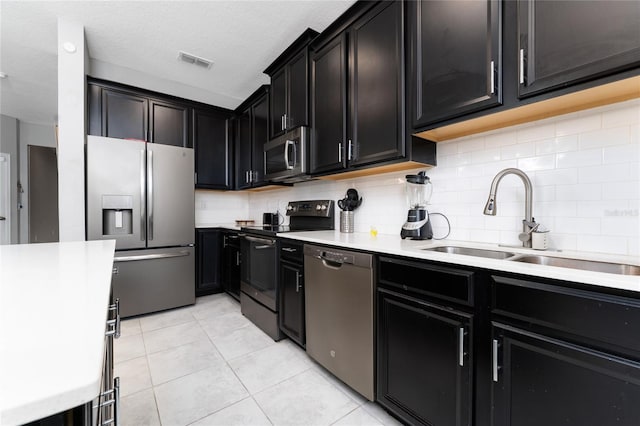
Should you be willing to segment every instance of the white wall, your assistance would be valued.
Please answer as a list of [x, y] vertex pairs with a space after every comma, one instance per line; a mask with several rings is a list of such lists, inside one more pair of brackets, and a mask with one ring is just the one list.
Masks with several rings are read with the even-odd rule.
[[13, 245], [19, 242], [19, 220], [17, 195], [17, 185], [19, 165], [19, 156], [18, 141], [19, 137], [18, 120], [12, 117], [1, 115], [0, 128], [0, 152], [10, 154], [10, 213], [11, 217], [10, 240]]
[[200, 225], [232, 224], [237, 220], [241, 220], [249, 218], [249, 194], [246, 192], [226, 192], [203, 190], [195, 190], [195, 224]]
[[20, 211], [20, 240], [23, 244], [28, 242], [28, 216], [29, 203], [28, 196], [29, 192], [28, 171], [28, 145], [39, 146], [56, 147], [55, 134], [55, 127], [52, 125], [45, 125], [29, 123], [20, 121], [19, 125], [20, 135], [19, 141], [20, 157], [20, 180], [24, 192], [21, 200], [22, 208]]
[[[58, 118], [59, 132], [58, 155], [59, 191], [59, 224], [60, 242], [85, 240], [84, 161], [84, 149], [86, 130], [85, 110], [86, 98], [86, 74], [88, 66], [88, 53], [86, 48], [83, 25], [59, 19], [58, 24]], [[75, 53], [69, 53], [62, 48], [64, 42], [72, 42], [77, 49]]]
[[[496, 173], [507, 167], [516, 167], [526, 171], [533, 184], [533, 217], [551, 230], [553, 244], [559, 249], [588, 252], [640, 255], [640, 141], [640, 99], [440, 143], [437, 147], [438, 166], [428, 171], [434, 189], [430, 211], [446, 213], [453, 227], [449, 239], [491, 243], [520, 244], [517, 238], [524, 215], [524, 190], [520, 179], [514, 176], [506, 176], [500, 184], [497, 196], [498, 216], [485, 216], [482, 212], [492, 180]], [[398, 234], [405, 219], [407, 209], [404, 192], [404, 176], [407, 172], [341, 181], [316, 181], [299, 184], [290, 189], [249, 194], [248, 216], [260, 223], [262, 212], [278, 209], [282, 212], [288, 201], [303, 199], [341, 199], [349, 187], [355, 187], [364, 198], [363, 204], [355, 213], [356, 232], [368, 232], [371, 226], [376, 226], [379, 233]], [[433, 217], [437, 237], [447, 232], [439, 217]]]

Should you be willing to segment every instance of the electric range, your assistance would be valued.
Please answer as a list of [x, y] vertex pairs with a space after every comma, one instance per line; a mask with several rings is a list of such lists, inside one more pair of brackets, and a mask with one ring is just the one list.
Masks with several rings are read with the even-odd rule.
[[279, 254], [279, 244], [275, 234], [298, 231], [335, 230], [334, 200], [309, 200], [289, 202], [285, 213], [289, 218], [289, 225], [271, 225], [242, 227], [239, 235], [241, 239], [241, 312], [255, 324], [276, 341], [284, 337], [279, 328], [278, 322]]

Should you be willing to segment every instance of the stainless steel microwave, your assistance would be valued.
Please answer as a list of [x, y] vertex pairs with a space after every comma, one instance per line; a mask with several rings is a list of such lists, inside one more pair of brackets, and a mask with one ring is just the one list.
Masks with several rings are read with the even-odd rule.
[[265, 175], [266, 179], [272, 181], [289, 183], [305, 181], [310, 179], [308, 172], [308, 159], [307, 157], [309, 136], [310, 132], [308, 127], [300, 126], [287, 133], [264, 144], [264, 159]]

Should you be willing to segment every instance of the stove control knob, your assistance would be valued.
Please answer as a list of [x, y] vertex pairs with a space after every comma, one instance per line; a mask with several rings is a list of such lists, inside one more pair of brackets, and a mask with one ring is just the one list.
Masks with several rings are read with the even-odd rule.
[[289, 205], [287, 207], [288, 212], [289, 211], [293, 210], [293, 206]]
[[326, 210], [327, 208], [327, 206], [326, 205], [322, 205], [321, 208], [321, 210]]
[[321, 210], [321, 206], [319, 204], [317, 205], [316, 206], [316, 210]]

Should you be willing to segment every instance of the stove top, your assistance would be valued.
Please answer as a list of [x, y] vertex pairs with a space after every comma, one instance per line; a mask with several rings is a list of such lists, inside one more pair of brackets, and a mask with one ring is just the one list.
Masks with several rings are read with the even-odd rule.
[[332, 200], [307, 200], [289, 202], [287, 207], [286, 214], [289, 218], [289, 225], [262, 225], [242, 227], [241, 231], [274, 237], [277, 233], [282, 233], [298, 231], [334, 230], [334, 204]]

